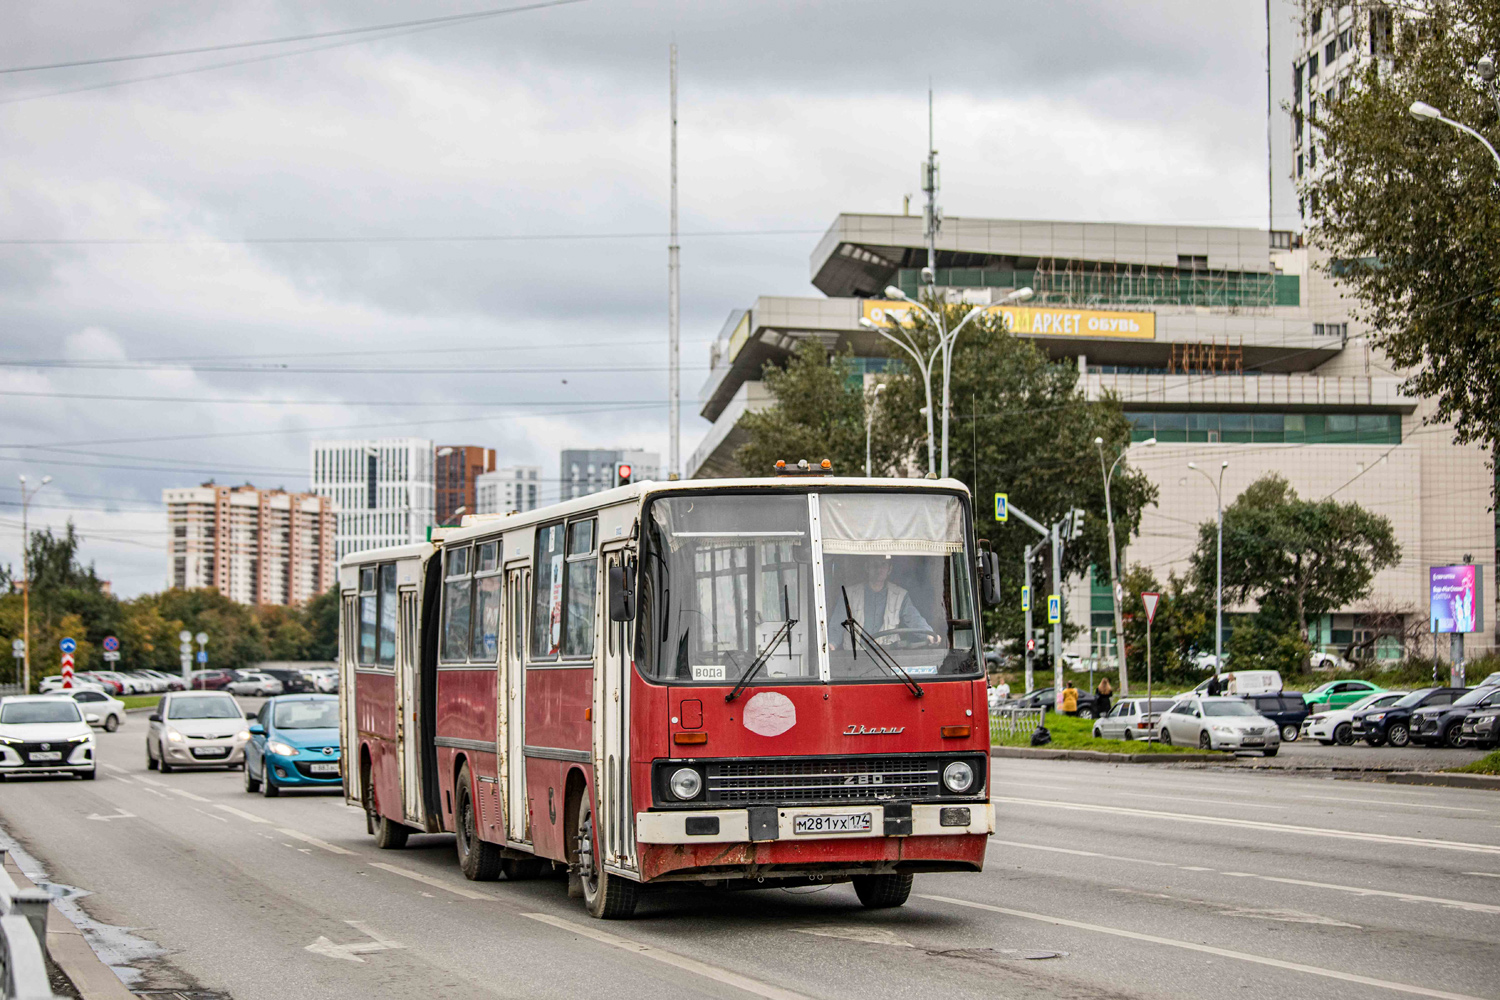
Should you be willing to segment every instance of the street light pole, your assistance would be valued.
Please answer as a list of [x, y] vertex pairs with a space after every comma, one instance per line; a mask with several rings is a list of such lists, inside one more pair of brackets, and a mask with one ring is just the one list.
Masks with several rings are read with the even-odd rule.
[[[860, 317], [860, 326], [874, 331], [898, 346], [913, 359], [923, 380], [926, 402], [925, 413], [927, 428], [928, 474], [935, 474], [936, 468], [932, 387], [931, 383], [932, 365], [937, 355], [937, 348], [929, 355], [925, 355], [910, 337], [898, 337], [883, 325], [875, 323], [867, 317]], [[896, 329], [906, 334], [906, 328], [897, 322]]]
[[[1095, 437], [1095, 443], [1100, 457], [1101, 471], [1104, 475], [1105, 504], [1108, 529], [1112, 607], [1114, 614], [1116, 646], [1119, 672], [1120, 696], [1125, 698], [1129, 694], [1125, 638], [1123, 633], [1122, 588], [1118, 564], [1116, 537], [1112, 514], [1110, 487], [1114, 472], [1126, 456], [1127, 450], [1122, 448], [1114, 463], [1105, 470], [1104, 442], [1102, 437]], [[1154, 436], [1141, 443], [1146, 447], [1154, 447], [1158, 440]]]
[[[938, 474], [942, 479], [949, 476], [949, 434], [951, 366], [952, 350], [961, 331], [968, 323], [984, 312], [983, 306], [975, 306], [952, 331], [947, 331], [944, 317], [906, 295], [904, 291], [893, 285], [886, 288], [887, 296], [906, 302], [923, 313], [938, 331], [938, 343], [933, 356], [941, 355], [943, 383], [942, 398], [941, 459]], [[1008, 292], [1000, 304], [1010, 304], [1029, 300], [1035, 294], [1029, 286]], [[933, 450], [931, 420], [929, 413], [929, 472], [933, 471], [931, 454]], [[931, 392], [929, 387], [928, 402], [931, 407]], [[865, 319], [861, 324], [870, 325]]]
[[1206, 472], [1192, 462], [1188, 463], [1189, 468], [1202, 474], [1215, 487], [1217, 502], [1217, 568], [1216, 601], [1215, 658], [1215, 675], [1222, 673], [1222, 587], [1223, 565], [1223, 522], [1222, 479], [1229, 462], [1221, 461], [1219, 476], [1217, 482]]
[[[1410, 105], [1409, 112], [1414, 118], [1429, 120], [1436, 120], [1472, 136], [1484, 145], [1496, 162], [1500, 167], [1500, 154], [1495, 148], [1482, 134], [1471, 128], [1445, 116], [1436, 108], [1424, 102], [1416, 101]], [[1500, 98], [1497, 98], [1497, 109], [1500, 109]]]
[[44, 476], [38, 486], [28, 492], [26, 486], [27, 480], [24, 474], [19, 477], [22, 500], [23, 520], [22, 545], [24, 585], [23, 590], [23, 677], [22, 694], [30, 694], [30, 660], [31, 646], [29, 634], [29, 595], [32, 583], [29, 567], [29, 501], [52, 480], [50, 476]]
[[875, 406], [880, 394], [886, 387], [886, 383], [881, 382], [876, 385], [867, 413], [866, 419], [867, 429], [865, 474], [867, 478], [872, 477], [871, 436]]

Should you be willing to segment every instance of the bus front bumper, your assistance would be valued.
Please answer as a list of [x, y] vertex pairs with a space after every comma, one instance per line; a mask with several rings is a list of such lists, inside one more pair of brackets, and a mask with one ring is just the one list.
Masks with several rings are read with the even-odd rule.
[[867, 838], [874, 836], [918, 836], [987, 835], [995, 832], [994, 806], [987, 801], [956, 804], [913, 804], [908, 817], [906, 809], [896, 805], [760, 807], [742, 809], [654, 811], [637, 813], [636, 840], [642, 844], [712, 844], [784, 841], [789, 842]]

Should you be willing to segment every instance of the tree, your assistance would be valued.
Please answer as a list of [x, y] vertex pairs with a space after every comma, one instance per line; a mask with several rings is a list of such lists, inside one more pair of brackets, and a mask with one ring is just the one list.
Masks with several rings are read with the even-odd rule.
[[[814, 465], [829, 458], [836, 475], [864, 475], [866, 412], [865, 391], [849, 352], [830, 356], [820, 341], [811, 338], [799, 344], [784, 368], [768, 362], [762, 374], [765, 387], [776, 402], [767, 409], [746, 415], [740, 424], [750, 439], [735, 452], [736, 462], [751, 476], [773, 476], [775, 461], [784, 459], [790, 466], [804, 458]], [[891, 443], [882, 436], [879, 451], [882, 470], [891, 463]]]
[[[1258, 603], [1262, 616], [1276, 616], [1305, 634], [1309, 617], [1329, 613], [1369, 596], [1375, 573], [1398, 563], [1402, 554], [1389, 520], [1354, 503], [1302, 500], [1283, 477], [1272, 473], [1251, 484], [1223, 511], [1223, 579], [1225, 604]], [[1191, 560], [1194, 579], [1200, 591], [1212, 594], [1215, 586], [1217, 525], [1213, 520], [1200, 525], [1198, 546]]]
[[309, 639], [303, 655], [306, 660], [334, 662], [338, 659], [340, 590], [336, 585], [323, 593], [309, 600], [303, 609], [303, 615], [309, 631]]
[[1437, 399], [1436, 419], [1453, 422], [1459, 443], [1481, 442], [1492, 455], [1500, 445], [1500, 298], [1500, 199], [1496, 199], [1497, 165], [1479, 141], [1439, 122], [1414, 119], [1407, 110], [1417, 99], [1440, 108], [1446, 115], [1500, 141], [1496, 109], [1474, 67], [1500, 37], [1500, 5], [1491, 0], [1418, 0], [1406, 5], [1413, 13], [1397, 34], [1387, 72], [1372, 59], [1358, 85], [1341, 99], [1320, 103], [1312, 141], [1322, 155], [1322, 167], [1305, 186], [1304, 196], [1313, 222], [1309, 237], [1329, 256], [1325, 267], [1354, 291], [1362, 303], [1360, 315], [1372, 325], [1374, 344], [1407, 373], [1406, 392]]

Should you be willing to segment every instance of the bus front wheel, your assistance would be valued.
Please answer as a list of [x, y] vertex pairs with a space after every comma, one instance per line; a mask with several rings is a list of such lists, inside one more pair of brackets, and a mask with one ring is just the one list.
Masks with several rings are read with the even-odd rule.
[[640, 884], [609, 873], [604, 870], [595, 850], [595, 828], [590, 798], [585, 787], [577, 810], [578, 818], [575, 845], [575, 857], [585, 903], [590, 914], [599, 919], [628, 919], [633, 915], [639, 900], [641, 889]]
[[392, 821], [380, 814], [374, 786], [372, 771], [367, 761], [365, 768], [363, 786], [363, 801], [367, 814], [367, 828], [374, 834], [376, 847], [385, 850], [395, 850], [404, 848], [411, 830], [403, 825]]
[[914, 876], [908, 873], [881, 875], [855, 876], [852, 880], [856, 894], [863, 905], [869, 909], [898, 907], [906, 904], [913, 886]]
[[471, 790], [472, 784], [468, 767], [465, 763], [459, 771], [457, 779], [457, 814], [455, 826], [455, 842], [460, 867], [467, 879], [485, 881], [495, 880], [501, 872], [501, 859], [500, 848], [496, 845], [482, 840], [479, 836]]

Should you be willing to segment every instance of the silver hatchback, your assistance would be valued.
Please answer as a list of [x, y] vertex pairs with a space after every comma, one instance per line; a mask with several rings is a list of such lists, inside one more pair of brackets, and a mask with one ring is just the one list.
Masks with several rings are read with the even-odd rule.
[[244, 767], [244, 748], [250, 736], [243, 710], [231, 695], [217, 691], [184, 691], [170, 693], [161, 699], [155, 712], [150, 716], [146, 740], [147, 768], [169, 772], [175, 768], [198, 767], [225, 767], [232, 769]]

